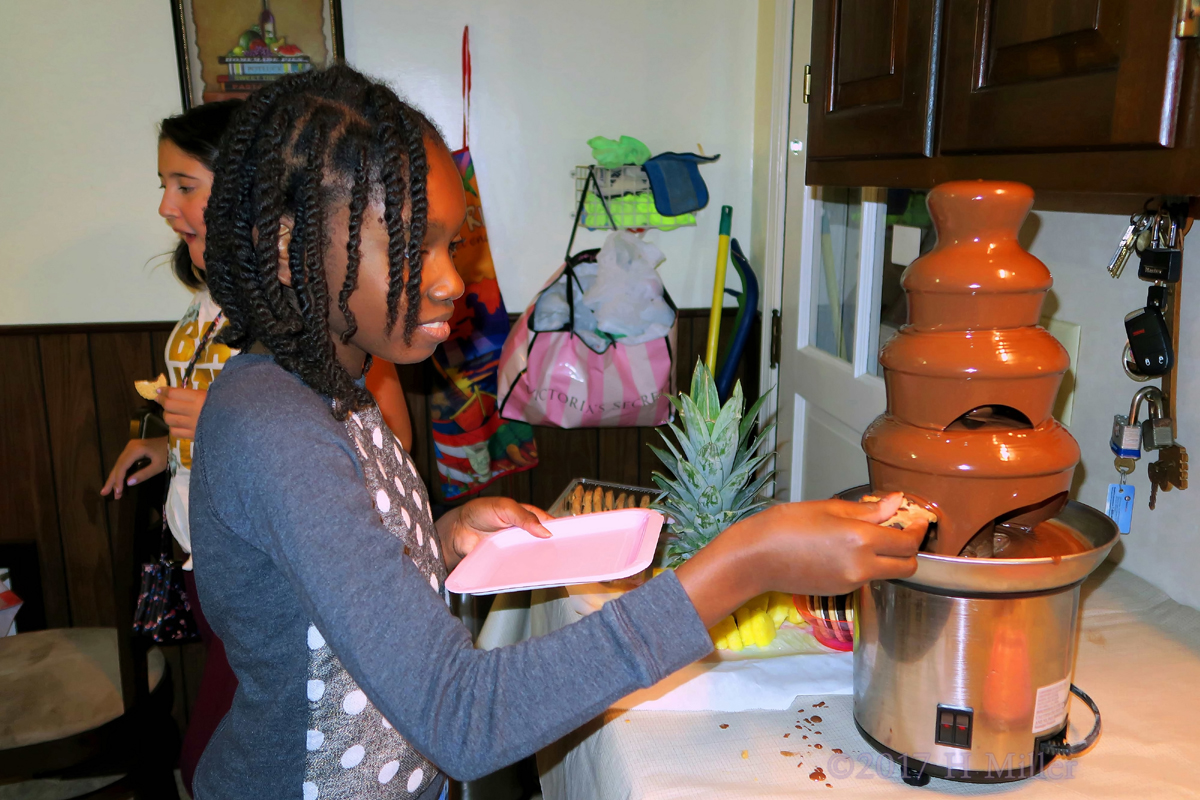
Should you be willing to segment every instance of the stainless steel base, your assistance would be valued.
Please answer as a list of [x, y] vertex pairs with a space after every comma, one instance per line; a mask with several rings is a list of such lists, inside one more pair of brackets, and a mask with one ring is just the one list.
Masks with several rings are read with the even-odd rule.
[[[856, 639], [854, 673], [855, 721], [881, 750], [902, 754], [945, 776], [977, 781], [991, 775], [1016, 775], [1007, 781], [1029, 776], [1037, 765], [1040, 740], [1058, 737], [1065, 726], [1067, 693], [1074, 664], [1079, 584], [1036, 592], [960, 596], [892, 580], [865, 585], [856, 596]], [[952, 730], [945, 728], [948, 713]]]
[[[886, 747], [865, 731], [856, 719], [856, 727], [865, 740], [877, 751], [889, 756], [900, 771], [900, 776], [905, 783], [915, 786], [926, 786], [932, 777], [970, 783], [1008, 783], [1032, 777], [1044, 771], [1057, 756], [1036, 754], [1031, 764], [1009, 765], [981, 772], [962, 769], [949, 769], [914, 758]], [[1053, 738], [1065, 738], [1066, 724]]]

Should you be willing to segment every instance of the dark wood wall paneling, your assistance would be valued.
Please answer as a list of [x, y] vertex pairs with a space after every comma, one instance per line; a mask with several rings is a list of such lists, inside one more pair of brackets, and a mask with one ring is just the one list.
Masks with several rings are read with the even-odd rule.
[[[15, 554], [36, 546], [42, 595], [39, 606], [48, 627], [115, 625], [111, 576], [111, 540], [117, 510], [98, 495], [106, 474], [128, 439], [131, 415], [146, 403], [133, 391], [133, 382], [164, 372], [163, 353], [173, 322], [131, 324], [0, 327], [0, 406], [5, 424], [0, 426], [0, 567], [7, 551]], [[619, 428], [571, 430], [537, 427], [539, 467], [496, 481], [482, 494], [509, 497], [546, 507], [573, 477], [587, 477], [652, 487], [650, 473], [660, 466], [646, 444], [660, 442], [656, 428]], [[437, 476], [427, 410], [430, 372], [426, 365], [405, 365], [399, 370], [414, 426], [414, 456], [427, 485]], [[200, 644], [163, 647], [176, 679], [175, 718], [184, 726], [198, 687], [204, 660]], [[676, 367], [678, 388], [687, 390], [696, 359], [703, 354], [708, 332], [708, 311], [683, 309], [679, 315]], [[758, 320], [737, 373], [750, 402], [758, 396]], [[727, 309], [722, 318], [722, 349], [732, 332], [734, 309]]]

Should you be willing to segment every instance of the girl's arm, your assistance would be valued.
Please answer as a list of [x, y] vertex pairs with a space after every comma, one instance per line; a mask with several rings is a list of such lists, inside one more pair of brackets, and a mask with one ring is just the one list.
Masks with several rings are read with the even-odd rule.
[[[168, 436], [145, 439], [130, 439], [114, 464], [100, 493], [103, 497], [112, 493], [114, 499], [121, 499], [125, 487], [134, 485], [158, 474], [168, 467]], [[149, 464], [126, 478], [127, 473], [133, 465], [143, 459], [149, 460]]]
[[[457, 779], [472, 779], [527, 756], [581, 725], [630, 692], [650, 685], [712, 650], [706, 626], [766, 588], [797, 592], [843, 590], [869, 578], [911, 574], [916, 559], [875, 554], [880, 538], [890, 538], [915, 552], [921, 534], [882, 529], [854, 516], [887, 518], [885, 505], [826, 504], [820, 514], [810, 514], [803, 503], [765, 512], [730, 528], [676, 574], [663, 574], [582, 620], [546, 636], [491, 651], [476, 650], [468, 632], [404, 551], [404, 544], [384, 527], [362, 480], [354, 446], [320, 399], [289, 376], [301, 395], [291, 400], [272, 389], [267, 376], [244, 370], [240, 396], [206, 409], [192, 484], [191, 522], [202, 593], [220, 593], [223, 603], [268, 620], [294, 617], [297, 602], [374, 704], [411, 744]], [[274, 568], [249, 580], [241, 563], [230, 563], [223, 574], [219, 552], [205, 553], [226, 531], [268, 554]], [[223, 396], [229, 399], [240, 383], [227, 380]]]

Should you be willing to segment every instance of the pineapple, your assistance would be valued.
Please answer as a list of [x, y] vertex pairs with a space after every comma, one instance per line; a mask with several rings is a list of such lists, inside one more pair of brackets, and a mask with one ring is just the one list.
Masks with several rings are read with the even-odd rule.
[[786, 621], [798, 626], [803, 620], [790, 594], [772, 591], [754, 598], [738, 609], [730, 616], [720, 621], [709, 630], [715, 649], [738, 651], [750, 646], [761, 648], [769, 645], [774, 639], [777, 632]]
[[773, 423], [749, 444], [757, 416], [765, 397], [761, 398], [743, 415], [744, 399], [740, 383], [736, 383], [728, 400], [721, 405], [712, 375], [702, 361], [698, 360], [692, 379], [691, 392], [670, 400], [678, 412], [681, 425], [668, 424], [676, 440], [674, 445], [664, 432], [663, 439], [669, 451], [650, 446], [670, 473], [670, 477], [654, 471], [652, 478], [662, 492], [652, 506], [672, 518], [666, 552], [670, 566], [676, 566], [689, 558], [726, 528], [763, 507], [765, 503], [755, 500], [758, 492], [774, 473], [771, 469], [755, 479], [754, 472], [772, 453], [755, 454]]

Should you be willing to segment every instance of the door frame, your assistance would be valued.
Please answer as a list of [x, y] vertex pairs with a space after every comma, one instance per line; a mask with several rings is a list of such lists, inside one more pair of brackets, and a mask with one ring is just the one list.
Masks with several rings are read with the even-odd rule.
[[[774, 0], [774, 29], [771, 83], [771, 107], [767, 178], [767, 194], [764, 262], [762, 272], [763, 323], [761, 327], [759, 384], [760, 396], [766, 397], [761, 418], [767, 420], [777, 420], [779, 369], [771, 362], [773, 335], [772, 312], [782, 312], [783, 300], [784, 235], [787, 191], [789, 121], [792, 80], [795, 17], [797, 10], [811, 21], [812, 0]], [[763, 445], [765, 452], [775, 451], [777, 443], [776, 431], [773, 427]], [[776, 490], [773, 479], [764, 489], [764, 496], [773, 496]]]

